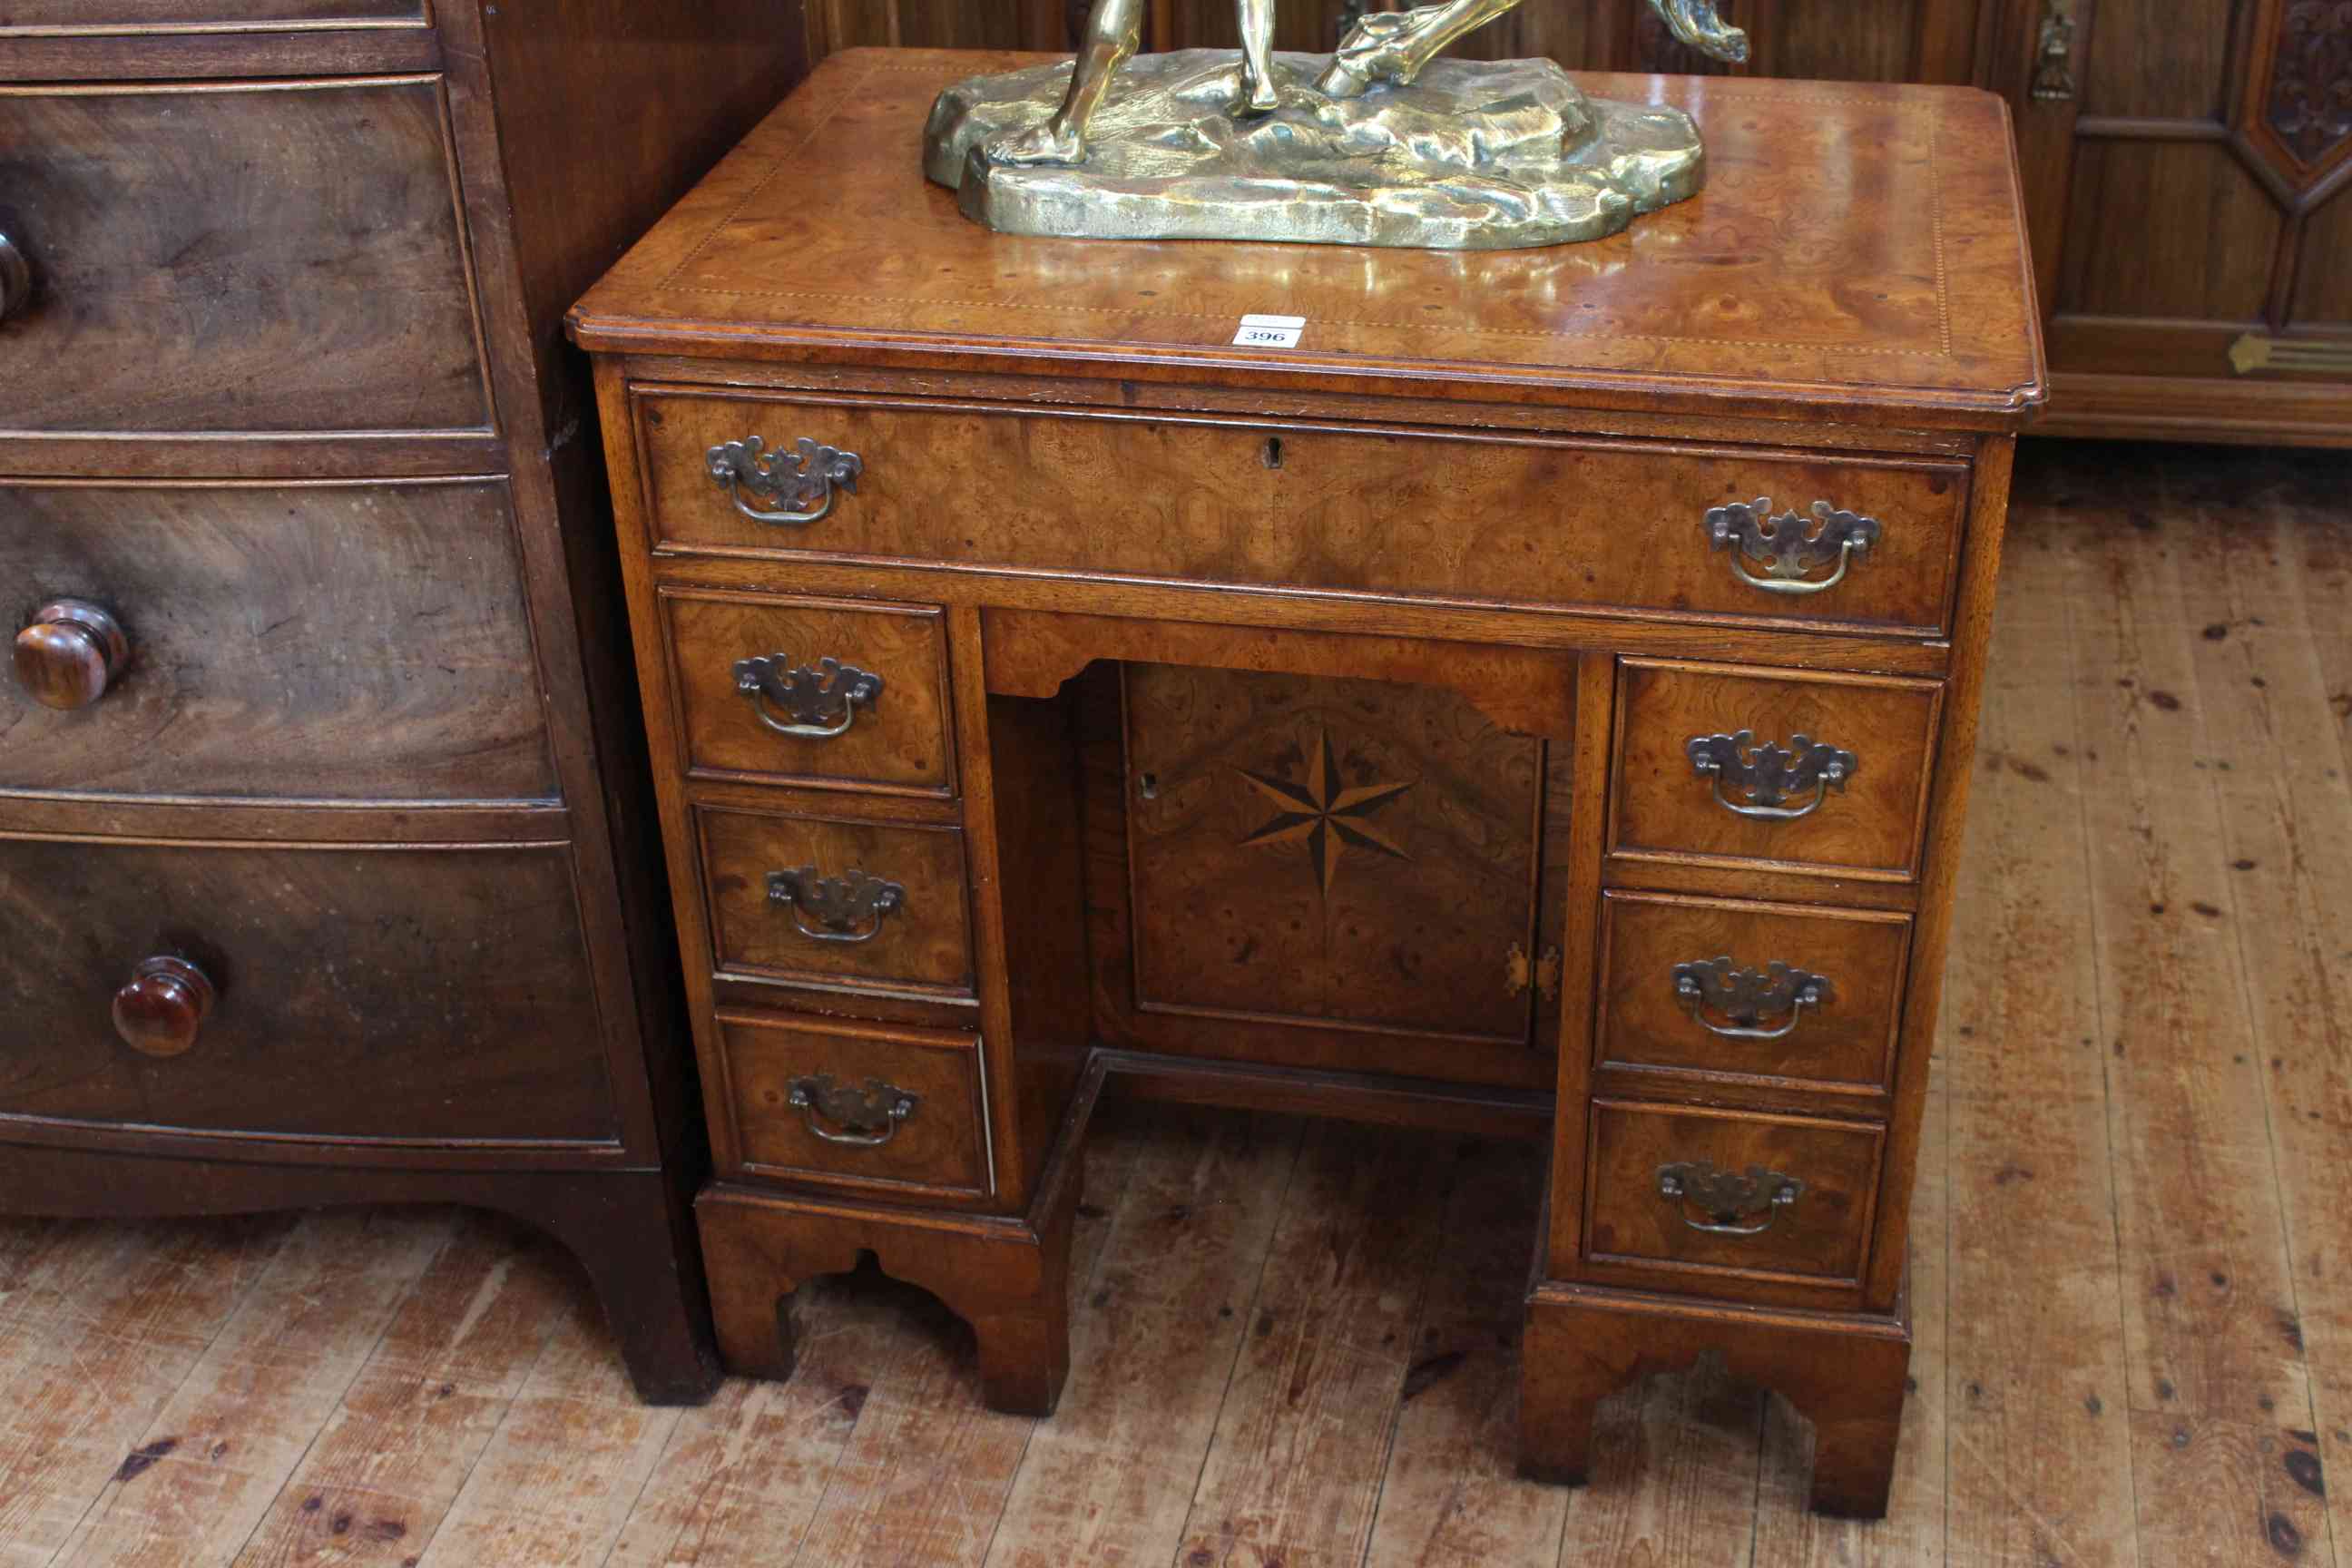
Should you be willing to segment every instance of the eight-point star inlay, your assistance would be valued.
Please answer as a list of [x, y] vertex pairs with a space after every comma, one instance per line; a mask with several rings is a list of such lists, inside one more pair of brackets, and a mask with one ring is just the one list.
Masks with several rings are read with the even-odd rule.
[[1305, 784], [1248, 770], [1237, 770], [1250, 785], [1278, 807], [1277, 815], [1240, 841], [1244, 847], [1304, 842], [1312, 864], [1319, 892], [1328, 894], [1334, 881], [1343, 846], [1398, 858], [1411, 858], [1367, 819], [1373, 811], [1413, 787], [1412, 782], [1340, 788], [1339, 769], [1327, 730], [1320, 730], [1310, 755]]

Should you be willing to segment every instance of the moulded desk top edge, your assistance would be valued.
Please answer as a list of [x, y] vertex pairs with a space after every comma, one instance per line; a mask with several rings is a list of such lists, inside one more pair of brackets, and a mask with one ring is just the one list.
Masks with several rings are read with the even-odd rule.
[[[1570, 404], [1999, 430], [2020, 426], [2044, 400], [2047, 382], [2006, 104], [1978, 89], [1580, 74], [1595, 94], [1682, 103], [1702, 121], [1714, 165], [1706, 194], [1643, 217], [1613, 239], [1535, 250], [1465, 253], [1331, 246], [1040, 239], [992, 234], [961, 216], [952, 194], [922, 180], [917, 142], [930, 97], [958, 77], [1049, 58], [954, 51], [858, 49], [834, 56], [575, 307], [569, 326], [591, 351], [720, 359], [841, 359], [921, 367], [1021, 368], [1096, 377], [1213, 374], [1219, 382], [1491, 398], [1499, 392]], [[1306, 340], [1294, 351], [1231, 346], [1242, 314], [1265, 310], [1306, 317]]]

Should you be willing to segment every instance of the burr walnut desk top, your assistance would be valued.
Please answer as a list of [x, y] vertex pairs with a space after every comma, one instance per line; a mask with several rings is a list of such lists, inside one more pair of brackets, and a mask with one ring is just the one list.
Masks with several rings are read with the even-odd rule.
[[[1553, 1160], [1525, 1343], [1521, 1460], [1533, 1473], [1580, 1476], [1591, 1404], [1629, 1377], [1714, 1349], [1792, 1396], [1817, 1424], [1816, 1503], [1865, 1514], [1883, 1508], [1907, 1352], [1905, 1228], [2014, 432], [2042, 398], [2042, 368], [2004, 106], [1966, 90], [1625, 77], [1592, 89], [1687, 107], [1709, 146], [1707, 191], [1593, 245], [1496, 253], [1045, 240], [990, 234], [920, 176], [919, 130], [940, 87], [1021, 57], [855, 50], [830, 60], [574, 309], [572, 331], [593, 353], [716, 1172], [698, 1205], [725, 1355], [744, 1371], [789, 1364], [776, 1308], [798, 1280], [874, 1254], [972, 1321], [992, 1398], [1049, 1410], [1066, 1363], [1061, 1272], [1085, 1123], [1099, 1089], [1541, 1134]], [[1234, 346], [1251, 313], [1303, 318], [1295, 347]]]

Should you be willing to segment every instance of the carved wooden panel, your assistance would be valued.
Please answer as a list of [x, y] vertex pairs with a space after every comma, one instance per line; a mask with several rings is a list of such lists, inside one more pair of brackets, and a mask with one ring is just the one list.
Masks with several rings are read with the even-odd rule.
[[2333, 0], [2076, 0], [2064, 73], [2080, 92], [2035, 96], [2034, 27], [2051, 0], [2009, 0], [1989, 81], [2015, 103], [2036, 269], [2051, 315], [2047, 337], [2055, 388], [2045, 429], [2072, 434], [2352, 440], [2352, 380], [2326, 351], [2328, 326], [2346, 321], [2340, 169], [2352, 153], [2352, 11]]
[[1508, 735], [1445, 689], [1136, 664], [1127, 667], [1129, 850], [1136, 924], [1135, 987], [1139, 1007], [1195, 1015], [1233, 1014], [1517, 1042], [1528, 1037], [1529, 996], [1508, 984], [1509, 953], [1535, 946], [1535, 879], [1543, 781], [1541, 743]]
[[0, 683], [0, 788], [259, 797], [439, 799], [542, 798], [557, 795], [505, 483], [282, 485], [0, 486], [0, 610], [11, 636], [43, 600], [66, 595], [100, 602], [121, 622], [132, 650], [128, 667], [94, 705], [72, 713], [39, 708], [14, 683]]
[[2283, 0], [2276, 26], [2265, 115], [2268, 125], [2289, 151], [2305, 165], [2317, 165], [2352, 136], [2352, 8], [2338, 0]]
[[0, 381], [12, 388], [0, 424], [25, 430], [288, 431], [486, 428], [492, 420], [438, 79], [375, 81], [0, 89], [0, 184], [10, 240], [27, 255], [34, 279], [31, 299], [0, 333]]
[[[0, 841], [0, 1017], [11, 1021], [0, 1063], [0, 1114], [339, 1139], [442, 1140], [614, 1137], [615, 1115], [568, 853], [560, 847], [457, 851], [272, 850]], [[142, 961], [161, 953], [195, 963], [217, 989], [217, 999], [187, 1053], [161, 1061], [131, 1051], [115, 1036], [110, 1004]]]

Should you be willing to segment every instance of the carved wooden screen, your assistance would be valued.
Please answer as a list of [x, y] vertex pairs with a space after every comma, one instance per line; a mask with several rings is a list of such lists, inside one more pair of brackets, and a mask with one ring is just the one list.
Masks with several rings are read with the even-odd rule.
[[[1744, 72], [1829, 79], [1966, 82], [1977, 75], [1978, 0], [1724, 0], [1724, 15], [1750, 31], [1755, 55]], [[1087, 11], [1085, 0], [1020, 0], [983, 6], [942, 0], [809, 0], [813, 58], [854, 44], [1061, 50], [1069, 47]], [[1549, 56], [1574, 68], [1712, 72], [1725, 68], [1675, 44], [1643, 0], [1528, 0], [1462, 44], [1459, 53], [1482, 59]], [[1147, 47], [1234, 47], [1238, 39], [1234, 0], [1152, 0]], [[1276, 47], [1302, 51], [1328, 51], [1363, 11], [1402, 9], [1406, 0], [1276, 0]]]
[[2040, 284], [2052, 318], [2050, 346], [2063, 399], [2068, 374], [2198, 376], [2221, 381], [2289, 381], [2352, 375], [2352, 8], [2336, 0], [2016, 0], [2006, 24], [2022, 47], [2000, 51], [2030, 75], [2016, 84]]

